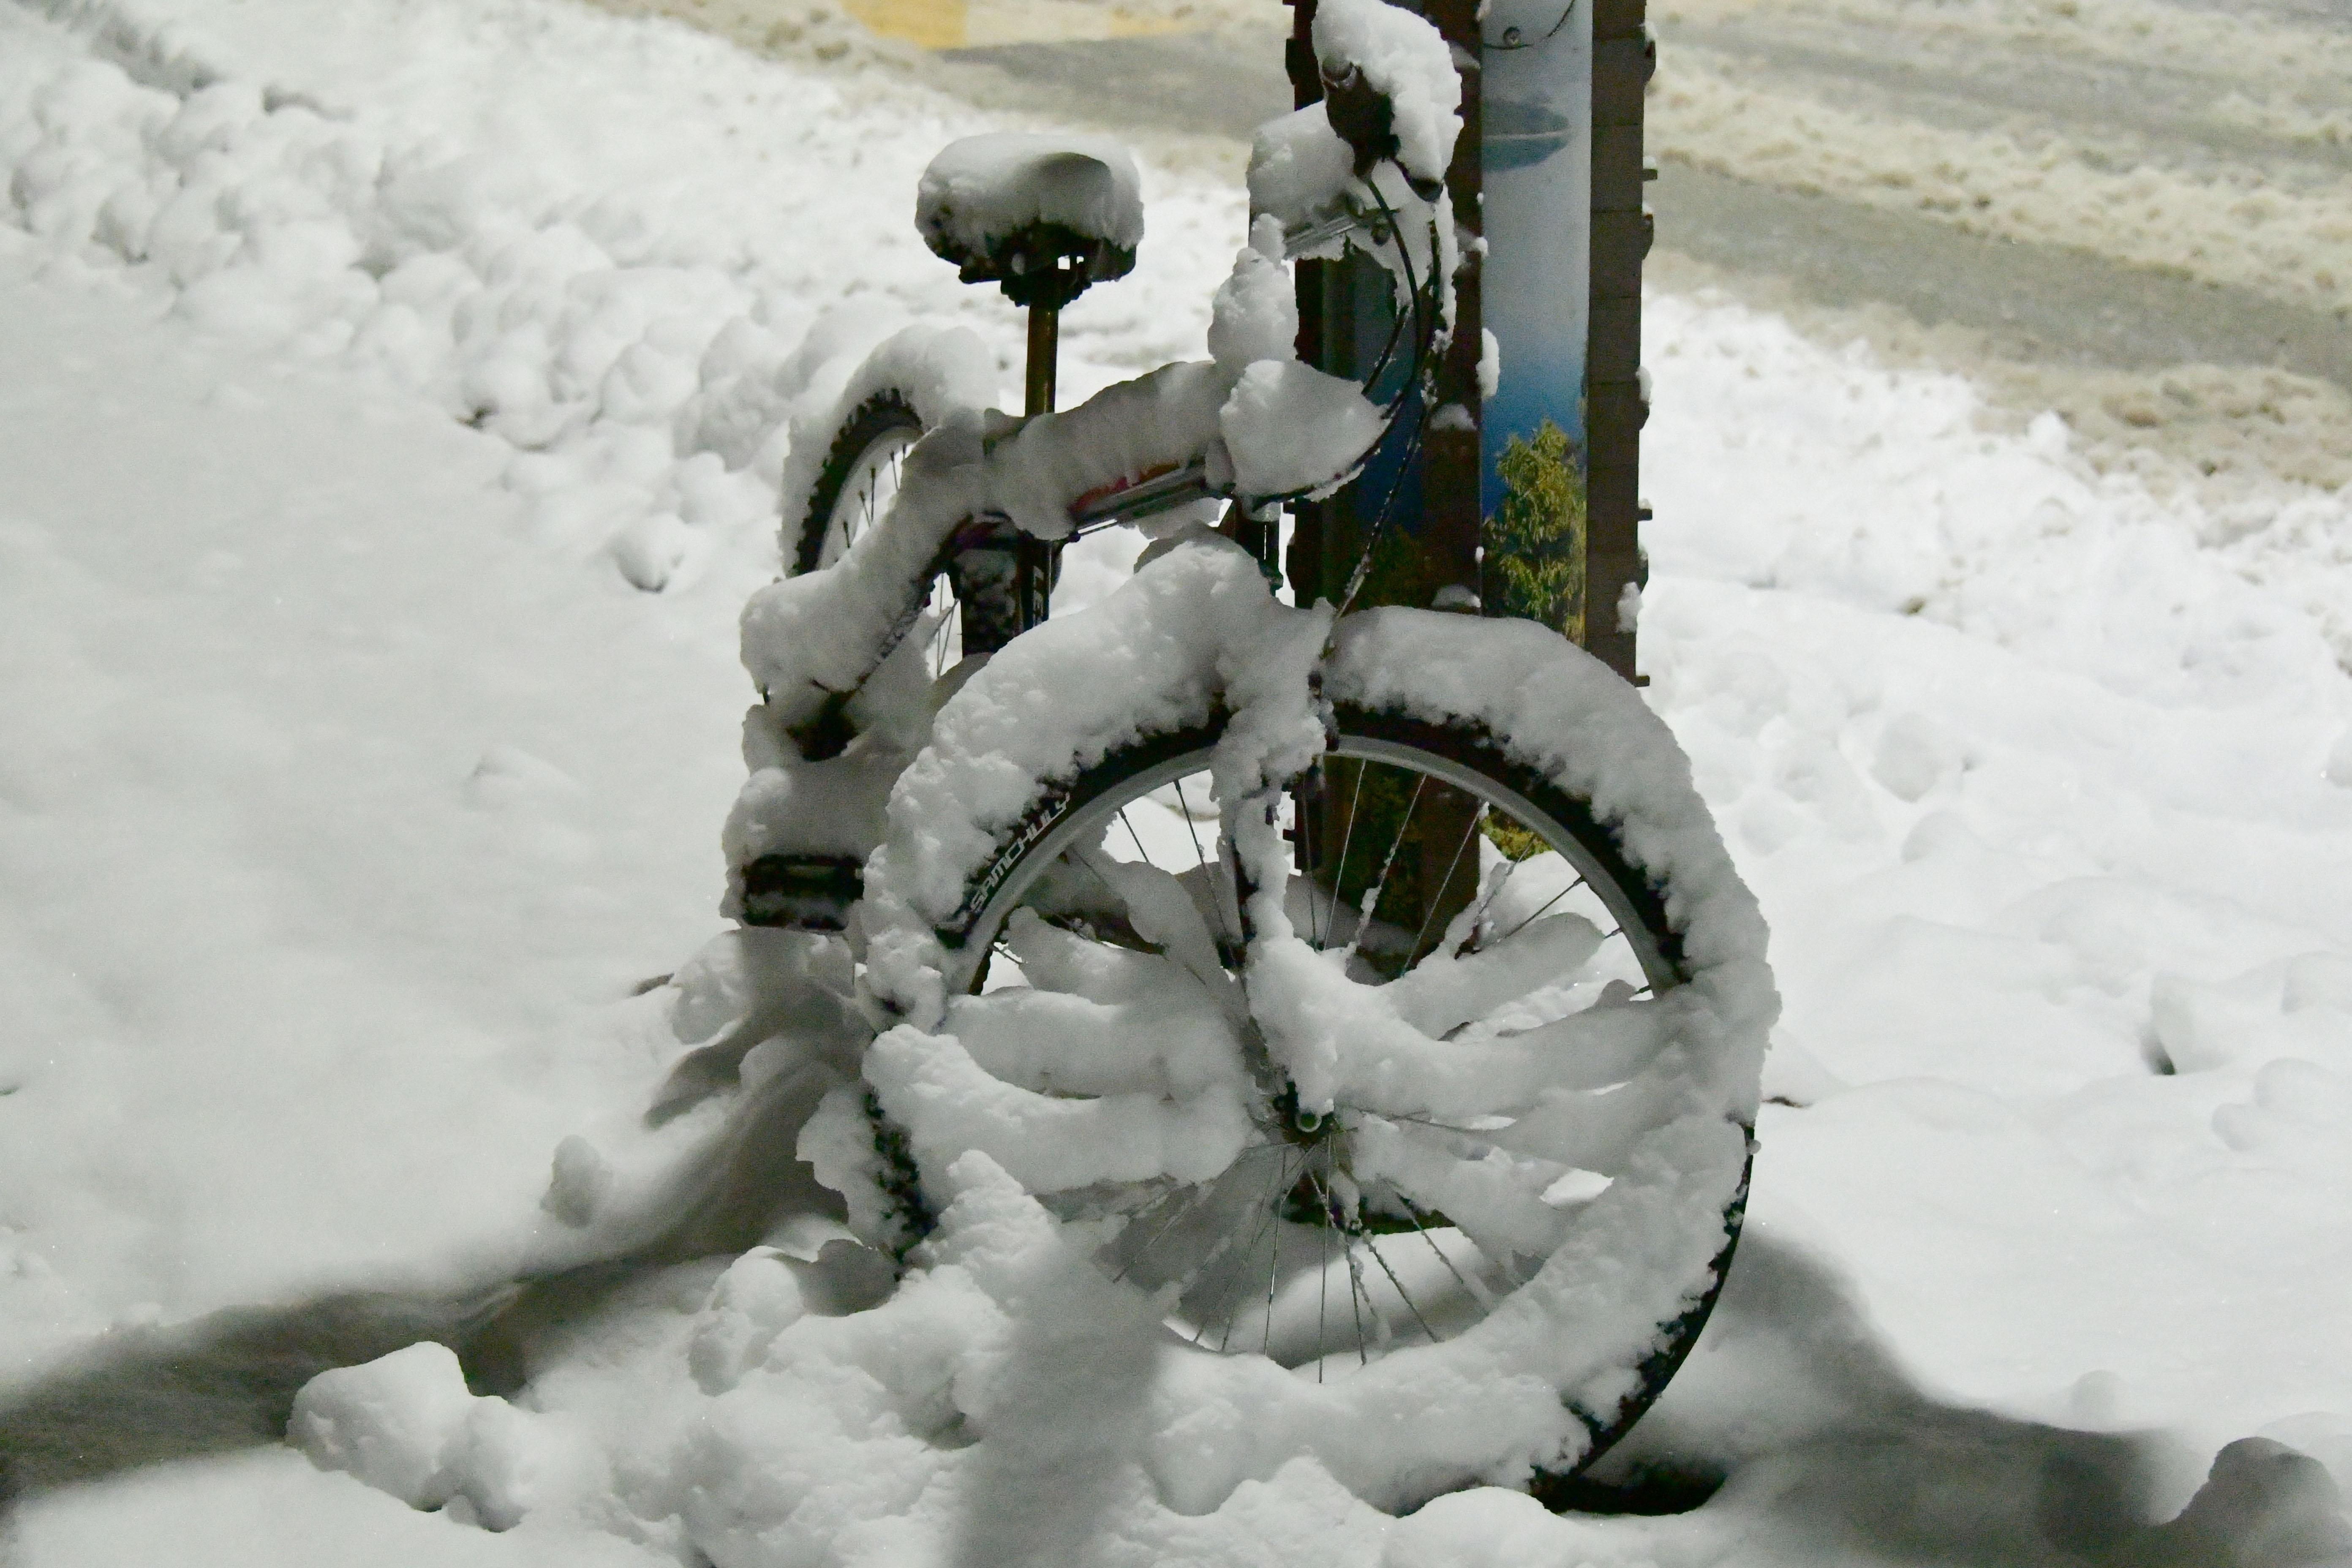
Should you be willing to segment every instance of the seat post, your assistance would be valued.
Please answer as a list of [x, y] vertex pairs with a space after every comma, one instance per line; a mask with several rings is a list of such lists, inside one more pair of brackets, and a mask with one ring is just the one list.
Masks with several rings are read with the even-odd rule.
[[[956, 265], [964, 283], [996, 282], [1010, 301], [1026, 311], [1025, 416], [1052, 414], [1056, 399], [1059, 311], [1091, 286], [1131, 271], [1143, 226], [1139, 179], [1129, 153], [1097, 137], [1069, 139], [1004, 132], [966, 138], [943, 150], [927, 169], [918, 192], [917, 226], [933, 253]], [[961, 542], [949, 565], [960, 604], [966, 656], [991, 654], [1046, 616], [1062, 549], [1006, 521], [986, 537]]]
[[1028, 305], [1024, 414], [1033, 416], [1054, 411], [1055, 397], [1058, 339], [1058, 306], [1041, 300]]

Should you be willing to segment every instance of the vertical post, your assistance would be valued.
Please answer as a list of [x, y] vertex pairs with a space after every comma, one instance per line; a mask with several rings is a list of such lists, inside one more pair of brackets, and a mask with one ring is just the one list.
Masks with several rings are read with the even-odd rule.
[[1586, 646], [1595, 621], [1588, 578], [1589, 393], [1593, 0], [1489, 0], [1481, 21], [1486, 259], [1482, 314], [1494, 355], [1481, 430], [1485, 456], [1483, 600], [1489, 614], [1534, 619]]
[[[1324, 574], [1326, 520], [1333, 502], [1307, 500], [1294, 504], [1292, 542], [1284, 566], [1296, 603], [1306, 606], [1331, 594]], [[1295, 347], [1302, 363], [1319, 367], [1325, 366], [1325, 310], [1328, 262], [1304, 259], [1296, 266], [1295, 285], [1299, 327]], [[1317, 0], [1283, 0], [1293, 11], [1293, 33], [1285, 43], [1285, 67], [1293, 89], [1295, 108], [1304, 108], [1322, 99], [1321, 76], [1310, 37]]]
[[[1427, 391], [1423, 445], [1419, 543], [1432, 601], [1469, 612], [1480, 605], [1483, 521], [1480, 361], [1483, 349], [1483, 127], [1479, 18], [1486, 6], [1478, 0], [1425, 0], [1425, 15], [1448, 43], [1460, 75], [1462, 129], [1446, 177], [1462, 261], [1454, 276], [1454, 312], [1451, 336], [1441, 348]], [[1482, 870], [1475, 845], [1479, 804], [1465, 792], [1441, 787], [1427, 790], [1417, 828], [1418, 938], [1407, 963], [1417, 963], [1440, 942], [1452, 920], [1472, 903]]]
[[1585, 646], [1622, 677], [1635, 679], [1635, 634], [1619, 615], [1629, 587], [1638, 590], [1646, 581], [1647, 570], [1640, 542], [1640, 525], [1649, 515], [1639, 495], [1639, 440], [1648, 412], [1642, 384], [1640, 326], [1642, 272], [1654, 226], [1644, 202], [1643, 92], [1655, 67], [1655, 46], [1644, 24], [1645, 0], [1593, 0], [1594, 16], [1591, 206], [1592, 237], [1590, 295], [1588, 547], [1585, 572], [1591, 613]]
[[[1472, 610], [1479, 604], [1484, 455], [1481, 436], [1483, 174], [1479, 0], [1394, 0], [1436, 26], [1461, 73], [1463, 130], [1445, 175], [1462, 263], [1454, 276], [1454, 320], [1424, 379], [1385, 349], [1402, 325], [1389, 274], [1365, 257], [1301, 264], [1297, 276], [1301, 358], [1327, 371], [1358, 380], [1389, 362], [1371, 396], [1403, 402], [1403, 417], [1356, 483], [1330, 500], [1297, 508], [1290, 576], [1298, 601], [1338, 597], [1368, 546], [1374, 549], [1360, 606], [1398, 603]], [[1357, 786], [1300, 811], [1310, 830], [1300, 858], [1343, 903], [1360, 896], [1370, 868], [1316, 863], [1361, 835], [1367, 842], [1402, 840], [1380, 918], [1422, 934], [1417, 959], [1442, 937], [1451, 918], [1472, 900], [1479, 878], [1475, 799], [1443, 784], [1402, 787], [1390, 770], [1371, 765]], [[1315, 0], [1290, 0], [1296, 21], [1286, 60], [1300, 108], [1324, 96], [1312, 39]]]
[[[1327, 596], [1324, 571], [1326, 517], [1332, 504], [1327, 500], [1300, 500], [1292, 506], [1293, 527], [1290, 546], [1283, 565], [1296, 603], [1305, 606]], [[1298, 868], [1330, 889], [1330, 830], [1338, 815], [1331, 805], [1304, 788], [1295, 795], [1295, 857]], [[1319, 367], [1325, 364], [1326, 262], [1309, 259], [1297, 263], [1294, 283], [1299, 325], [1295, 347], [1301, 362]], [[1283, 0], [1293, 11], [1293, 31], [1283, 46], [1286, 72], [1293, 88], [1294, 108], [1306, 108], [1322, 97], [1319, 68], [1310, 38], [1317, 0]]]
[[1474, 599], [1479, 594], [1483, 464], [1479, 371], [1483, 344], [1483, 128], [1479, 26], [1481, 0], [1427, 0], [1425, 15], [1449, 44], [1461, 78], [1462, 131], [1445, 178], [1462, 256], [1454, 281], [1455, 300], [1453, 330], [1433, 367], [1423, 444], [1421, 543], [1434, 592], [1458, 586]]

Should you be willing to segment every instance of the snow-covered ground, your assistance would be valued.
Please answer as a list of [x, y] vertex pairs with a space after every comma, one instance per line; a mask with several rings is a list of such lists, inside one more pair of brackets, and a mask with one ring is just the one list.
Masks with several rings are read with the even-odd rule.
[[[1122, 1446], [1142, 1386], [1117, 1336], [1051, 1310], [1083, 1297], [1004, 1194], [962, 1259], [880, 1310], [790, 1320], [817, 1277], [772, 1256], [651, 1270], [538, 1355], [512, 1400], [471, 1400], [428, 1353], [380, 1373], [386, 1410], [450, 1439], [433, 1515], [279, 1446], [123, 1474], [23, 1502], [0, 1559], [28, 1565], [167, 1562], [1341, 1563], [2301, 1563], [2352, 1556], [2352, 495], [2276, 485], [2218, 505], [2083, 462], [2056, 418], [2006, 435], [1962, 380], [1822, 352], [1777, 320], [1703, 298], [1650, 301], [1651, 685], [1769, 920], [1787, 1010], [1771, 1060], [1748, 1238], [1702, 1349], [1613, 1463], [1727, 1482], [1695, 1513], [1555, 1519], [1517, 1496], [1478, 1489], [1391, 1521], [1302, 1462], [1188, 1516], [1156, 1496]], [[527, 0], [355, 0], [329, 13], [268, 0], [0, 5], [0, 1399], [52, 1410], [89, 1355], [163, 1359], [205, 1313], [357, 1288], [456, 1291], [584, 1255], [613, 1237], [541, 1204], [566, 1135], [632, 1121], [694, 1027], [635, 984], [677, 968], [719, 932], [718, 827], [737, 782], [734, 611], [772, 573], [777, 427], [795, 400], [826, 395], [805, 335], [856, 342], [902, 310], [961, 316], [1013, 353], [1014, 320], [922, 251], [910, 220], [916, 171], [948, 136], [997, 125], [881, 55], [757, 62], [688, 31]], [[1165, 161], [1146, 169], [1151, 229], [1138, 274], [1076, 306], [1065, 327], [1079, 389], [1200, 347], [1209, 289], [1242, 237], [1239, 192]], [[84, 1440], [0, 1415], [20, 1475]], [[931, 1441], [948, 1384], [994, 1416], [978, 1443]], [[655, 1171], [707, 1131], [689, 1114], [629, 1153]], [[557, 1195], [628, 1182], [569, 1146]], [[135, 1405], [96, 1424], [188, 1419]]]
[[1766, 8], [1750, 0], [1666, 0], [1659, 20], [1680, 39], [1658, 108], [1660, 137], [1678, 155], [1774, 184], [1808, 185], [2024, 243], [2053, 243], [2292, 300], [2344, 321], [2352, 305], [2344, 258], [2352, 238], [2352, 184], [2344, 151], [2352, 135], [2352, 41], [2340, 26], [2258, 5], [2215, 8], [2166, 0], [1990, 0], [1966, 5], [1918, 5], [1910, 0], [1842, 0]]
[[[1688, 257], [1712, 264], [1749, 300], [1788, 300], [1815, 335], [1862, 333], [1897, 354], [1926, 327], [1932, 358], [1965, 357], [2020, 422], [2046, 407], [2064, 410], [2095, 462], [2147, 469], [2147, 454], [2164, 453], [2200, 488], [2227, 489], [2242, 469], [2336, 487], [2352, 478], [2352, 38], [2340, 4], [2146, 0], [1663, 0], [1649, 12], [1661, 43], [1647, 136], [1664, 170], [1655, 193], [1667, 275], [1689, 277]], [[1818, 309], [1893, 305], [1823, 321]]]

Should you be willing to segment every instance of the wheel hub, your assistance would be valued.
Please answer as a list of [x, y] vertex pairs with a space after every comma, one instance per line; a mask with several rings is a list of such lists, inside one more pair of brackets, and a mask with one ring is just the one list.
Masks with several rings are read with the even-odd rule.
[[1285, 1141], [1300, 1147], [1310, 1148], [1330, 1142], [1342, 1131], [1342, 1122], [1336, 1109], [1319, 1111], [1304, 1108], [1300, 1105], [1295, 1085], [1286, 1084], [1272, 1103], [1276, 1126]]

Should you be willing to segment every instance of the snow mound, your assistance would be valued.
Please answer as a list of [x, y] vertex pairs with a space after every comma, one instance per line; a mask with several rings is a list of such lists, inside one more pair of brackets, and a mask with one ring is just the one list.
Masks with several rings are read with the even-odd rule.
[[1244, 496], [1272, 497], [1307, 491], [1326, 492], [1353, 467], [1354, 457], [1370, 449], [1386, 426], [1383, 411], [1365, 398], [1356, 382], [1321, 372], [1295, 360], [1262, 359], [1245, 368], [1219, 413], [1219, 426], [1232, 458], [1235, 484]]
[[1350, 1496], [1313, 1458], [1289, 1460], [1208, 1506], [1193, 1507], [1167, 1494], [1159, 1455], [1172, 1437], [1160, 1392], [1167, 1365], [1157, 1321], [1064, 1244], [1051, 1217], [983, 1155], [959, 1160], [941, 1226], [889, 1301], [847, 1317], [803, 1316], [782, 1327], [733, 1387], [700, 1405], [657, 1453], [669, 1486], [684, 1498], [690, 1540], [714, 1561], [739, 1568], [961, 1553], [969, 1562], [1104, 1563], [1118, 1561], [1268, 1561], [1317, 1565], [1376, 1560], [1384, 1520]]
[[[1252, 214], [1272, 216], [1288, 231], [1299, 231], [1336, 215], [1342, 195], [1353, 178], [1353, 152], [1331, 128], [1324, 104], [1318, 102], [1267, 122], [1255, 135], [1246, 177]], [[1336, 242], [1304, 254], [1319, 257], [1338, 255], [1339, 247]]]
[[332, 1370], [313, 1378], [298, 1393], [287, 1438], [321, 1469], [341, 1470], [416, 1509], [443, 1509], [495, 1531], [510, 1530], [542, 1506], [594, 1497], [608, 1486], [602, 1458], [588, 1436], [558, 1419], [526, 1411], [495, 1396], [477, 1397], [467, 1390], [456, 1355], [444, 1345], [423, 1342], [363, 1365]]
[[476, 1398], [467, 1388], [455, 1353], [441, 1344], [422, 1342], [362, 1366], [332, 1370], [317, 1375], [298, 1393], [289, 1428], [289, 1439], [322, 1469], [343, 1470], [415, 1508], [432, 1508], [446, 1502], [457, 1489], [451, 1472]]
[[[504, 485], [524, 499], [529, 531], [559, 551], [594, 557], [645, 591], [677, 592], [714, 568], [760, 561], [788, 449], [811, 471], [824, 454], [795, 448], [790, 426], [821, 419], [848, 371], [918, 307], [950, 314], [965, 300], [904, 226], [924, 153], [981, 117], [914, 84], [746, 58], [681, 31], [509, 5], [414, 26], [369, 12], [340, 12], [306, 55], [263, 16], [145, 0], [47, 8], [68, 27], [21, 16], [0, 59], [0, 212], [62, 267], [119, 274], [206, 329], [381, 374], [511, 447]], [[1065, 383], [1081, 387], [1198, 344], [1202, 308], [1159, 284], [1169, 300], [1109, 333], [1082, 312], [1065, 324]], [[1166, 267], [1196, 267], [1229, 244], [1236, 204], [1230, 193], [1189, 185], [1171, 195]], [[1101, 226], [1134, 240], [1141, 220], [1134, 160], [1108, 144], [1093, 152], [1114, 190]], [[674, 116], [660, 95], [692, 80], [718, 119]], [[991, 374], [947, 389], [960, 404], [993, 401]], [[879, 112], [907, 139], [884, 145], [863, 128]], [[497, 80], [499, 107], [467, 100]]]
[[2325, 1468], [2315, 1458], [2271, 1439], [2249, 1436], [2226, 1445], [2215, 1458], [2207, 1480], [2179, 1517], [2153, 1533], [2176, 1561], [2274, 1565], [2278, 1568], [2321, 1568], [2352, 1561], [2352, 1523], [2343, 1514], [2343, 1495]]

